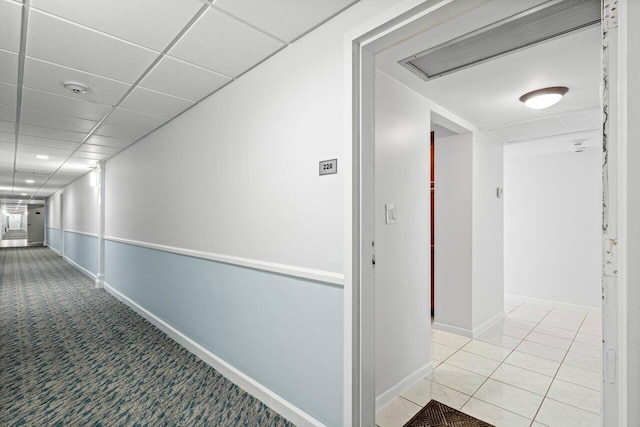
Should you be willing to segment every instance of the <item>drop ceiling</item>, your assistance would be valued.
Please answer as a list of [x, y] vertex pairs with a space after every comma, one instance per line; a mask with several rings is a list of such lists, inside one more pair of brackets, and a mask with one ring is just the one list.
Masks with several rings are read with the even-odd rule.
[[[600, 135], [601, 32], [598, 25], [579, 30], [491, 60], [427, 81], [419, 77], [401, 64], [402, 60], [527, 9], [546, 3], [540, 0], [497, 1], [487, 3], [470, 1], [466, 12], [440, 25], [427, 25], [377, 54], [376, 65], [379, 69], [487, 133], [508, 144], [541, 141], [555, 141], [559, 147], [571, 148], [571, 141], [580, 140], [586, 145], [597, 146]], [[533, 90], [552, 86], [567, 86], [570, 90], [561, 102], [545, 110], [531, 110], [518, 101], [520, 96]]]
[[[25, 2], [14, 0], [0, 0], [0, 197], [32, 199], [47, 197], [96, 166], [97, 162], [109, 158], [228, 84], [357, 1], [351, 0], [138, 0], [32, 0]], [[61, 85], [68, 81], [81, 83], [91, 89], [86, 94], [74, 94]], [[40, 160], [36, 155], [49, 157]]]

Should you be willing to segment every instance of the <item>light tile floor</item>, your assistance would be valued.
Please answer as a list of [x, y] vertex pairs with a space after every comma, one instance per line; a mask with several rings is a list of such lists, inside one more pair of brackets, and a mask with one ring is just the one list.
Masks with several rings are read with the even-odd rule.
[[601, 423], [601, 317], [595, 314], [549, 306], [505, 300], [505, 320], [494, 326], [475, 340], [442, 331], [432, 331], [432, 351], [433, 373], [407, 390], [377, 413], [376, 425], [380, 427], [401, 427], [430, 400], [434, 399], [499, 427], [536, 426], [562, 426], [599, 427]]

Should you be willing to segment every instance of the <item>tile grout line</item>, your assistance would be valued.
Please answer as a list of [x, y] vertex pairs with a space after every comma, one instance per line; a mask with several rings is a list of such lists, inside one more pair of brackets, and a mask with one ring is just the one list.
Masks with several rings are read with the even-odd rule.
[[[513, 352], [515, 352], [517, 347], [526, 340], [526, 337], [530, 335], [535, 329], [549, 314], [553, 309], [548, 312], [537, 322], [535, 327], [529, 331], [529, 332], [514, 349], [512, 349], [508, 355], [504, 358], [498, 366], [484, 382], [480, 386], [473, 394], [469, 400], [469, 402], [484, 385], [488, 380], [495, 372]], [[538, 410], [529, 424], [531, 426], [535, 420], [537, 413], [544, 400], [544, 396], [542, 400], [538, 406]], [[523, 417], [524, 418], [529, 419], [529, 418], [506, 409], [500, 407], [496, 405], [492, 405], [494, 406], [507, 411]], [[510, 314], [518, 308], [524, 305], [524, 301], [520, 306], [513, 310], [508, 314]], [[486, 403], [491, 404], [490, 402], [486, 402], [483, 400], [476, 397], [476, 399]], [[518, 320], [517, 318], [512, 320]]]
[[[584, 409], [576, 407], [576, 406], [559, 401], [550, 397], [548, 397], [548, 393], [556, 379], [564, 381], [556, 377], [565, 361], [568, 354], [569, 353], [575, 339], [587, 316], [587, 314], [585, 314], [578, 328], [575, 333], [568, 350], [566, 351], [562, 361], [558, 367], [551, 383], [548, 388], [540, 405], [534, 417], [533, 421], [535, 421], [535, 417], [537, 417], [542, 406], [546, 399], [554, 400], [555, 401], [577, 409], [584, 410]], [[602, 413], [598, 415], [602, 418]], [[589, 411], [584, 411], [586, 412], [593, 413]]]
[[[534, 330], [541, 325], [543, 320], [553, 313], [557, 307], [553, 307], [537, 322], [530, 322], [524, 319], [512, 318], [512, 320], [535, 323], [535, 325], [523, 338], [513, 337], [503, 334], [498, 334], [500, 335], [519, 340], [519, 343], [512, 349], [488, 342], [477, 340], [483, 343], [493, 345], [510, 351], [508, 355], [500, 361], [497, 367], [486, 377], [484, 381], [471, 396], [467, 394], [444, 384], [442, 384], [427, 377], [424, 378], [442, 387], [456, 392], [468, 397], [464, 403], [460, 406], [460, 412], [467, 405], [472, 398], [476, 399], [495, 408], [511, 413], [529, 420], [529, 418], [512, 410], [503, 408], [490, 402], [486, 402], [485, 400], [475, 397], [477, 392], [486, 384], [489, 379], [536, 395], [537, 396], [542, 396], [542, 399], [530, 424], [531, 427], [534, 422], [545, 425], [535, 420], [545, 400], [549, 399], [574, 408], [583, 411], [596, 415], [597, 414], [557, 400], [547, 396], [552, 384], [556, 380], [558, 372], [563, 365], [566, 358], [575, 340], [587, 317], [588, 313], [583, 314], [580, 324], [573, 334], [570, 345], [564, 352], [563, 358], [556, 369], [553, 376], [546, 375], [532, 370], [505, 362], [507, 358], [516, 351], [517, 347], [534, 331], [541, 334], [556, 338], [566, 339]], [[515, 385], [514, 385], [492, 378], [492, 375], [504, 364], [511, 366], [551, 378], [551, 382], [543, 396], [539, 394]], [[457, 348], [450, 345], [444, 344], [433, 340], [433, 335], [439, 331], [435, 330], [431, 332], [431, 343], [450, 348], [456, 350], [443, 360], [439, 362], [438, 367], [461, 351], [490, 360], [498, 361], [484, 355], [478, 354], [463, 350], [463, 348], [476, 339], [465, 337], [469, 340]], [[422, 408], [425, 406], [401, 395], [399, 395], [403, 400]], [[455, 365], [450, 365], [456, 368], [461, 369], [472, 374], [483, 376], [483, 375]], [[569, 381], [566, 382], [576, 386], [585, 388], [592, 391], [598, 391]], [[538, 357], [553, 362], [557, 361], [549, 359], [539, 356], [523, 352], [523, 353], [533, 357]], [[525, 301], [508, 312], [510, 314], [517, 309], [525, 305]], [[531, 341], [527, 341], [535, 344], [544, 345], [547, 347], [562, 350], [556, 347], [549, 346]], [[555, 314], [564, 314], [557, 311]], [[565, 381], [560, 379], [557, 380]]]

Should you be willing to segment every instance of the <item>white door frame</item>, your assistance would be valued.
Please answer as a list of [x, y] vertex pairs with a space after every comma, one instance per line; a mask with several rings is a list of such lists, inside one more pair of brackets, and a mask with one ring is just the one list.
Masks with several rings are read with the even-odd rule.
[[[375, 425], [374, 302], [374, 278], [372, 266], [374, 231], [374, 211], [373, 207], [375, 154], [373, 137], [374, 119], [374, 95], [373, 88], [374, 60], [373, 43], [382, 37], [456, 0], [433, 0], [418, 4], [414, 1], [406, 1], [388, 11], [373, 22], [355, 30], [346, 37], [345, 59], [346, 67], [347, 111], [351, 113], [344, 133], [352, 148], [345, 153], [351, 164], [351, 185], [346, 188], [347, 211], [346, 224], [346, 267], [345, 296], [344, 425], [367, 426]], [[615, 79], [606, 68], [604, 75], [610, 79], [609, 84], [604, 86], [604, 106], [610, 113], [604, 131], [604, 155], [609, 160], [603, 176], [603, 200], [608, 206], [608, 216], [603, 217], [603, 245], [612, 238], [618, 243], [619, 251], [613, 254], [617, 267], [615, 274], [603, 274], [603, 310], [604, 334], [608, 341], [603, 347], [603, 362], [608, 363], [603, 390], [603, 421], [605, 426], [627, 425], [626, 372], [627, 351], [626, 342], [626, 266], [619, 254], [626, 248], [624, 222], [617, 219], [625, 219], [627, 183], [619, 165], [624, 162], [627, 144], [626, 133], [616, 131], [626, 123], [626, 111], [612, 115], [611, 104], [626, 106], [626, 70], [620, 70], [621, 81], [617, 82], [617, 67]], [[604, 36], [604, 43], [608, 43], [609, 54], [617, 63], [620, 59], [618, 52], [625, 52], [624, 38], [617, 38], [617, 33], [626, 31], [626, 20], [612, 24], [603, 18], [603, 24], [612, 30], [608, 38]], [[604, 5], [617, 4], [618, 0], [603, 0]]]

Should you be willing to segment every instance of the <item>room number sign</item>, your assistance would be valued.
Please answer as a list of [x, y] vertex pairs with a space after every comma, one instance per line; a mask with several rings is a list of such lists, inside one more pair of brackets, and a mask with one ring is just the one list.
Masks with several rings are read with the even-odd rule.
[[329, 160], [321, 161], [319, 163], [319, 175], [337, 174], [337, 159], [331, 159], [333, 160]]

